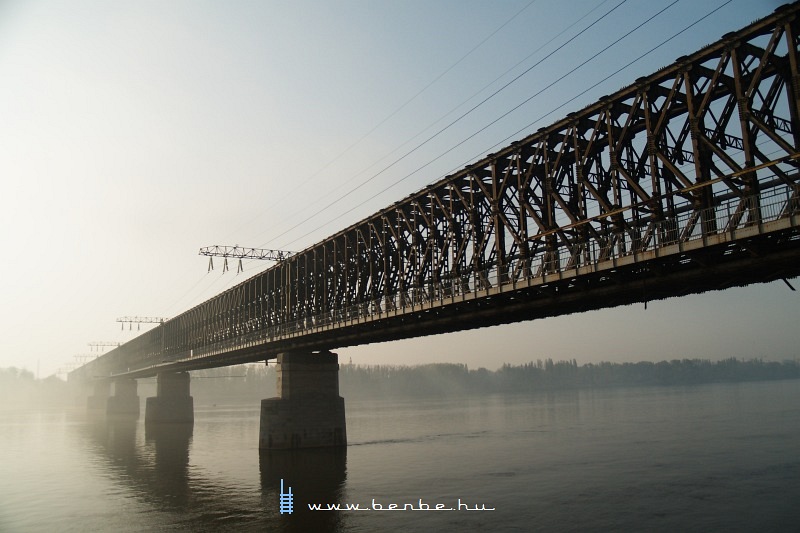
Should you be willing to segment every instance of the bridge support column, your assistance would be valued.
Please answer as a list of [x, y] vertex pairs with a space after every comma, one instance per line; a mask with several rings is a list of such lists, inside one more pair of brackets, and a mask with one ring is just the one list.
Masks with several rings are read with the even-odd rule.
[[139, 398], [137, 394], [137, 383], [135, 379], [125, 378], [113, 380], [114, 394], [107, 399], [107, 404], [106, 413], [110, 415], [127, 415], [139, 417], [140, 409]]
[[93, 394], [87, 398], [87, 408], [89, 412], [105, 413], [107, 407], [108, 399], [110, 395], [110, 382], [106, 380], [97, 380], [92, 383]]
[[344, 400], [339, 394], [338, 369], [338, 355], [327, 351], [322, 353], [292, 352], [278, 355], [277, 382], [278, 397], [262, 400], [261, 409], [259, 448], [263, 450], [270, 449], [290, 449], [341, 446], [347, 445]]
[[146, 403], [145, 424], [157, 423], [193, 423], [193, 399], [190, 393], [190, 376], [188, 372], [166, 372], [157, 374], [157, 396], [147, 398]]

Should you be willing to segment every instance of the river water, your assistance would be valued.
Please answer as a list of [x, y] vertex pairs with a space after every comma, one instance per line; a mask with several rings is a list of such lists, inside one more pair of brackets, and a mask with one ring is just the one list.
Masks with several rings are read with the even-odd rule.
[[[82, 410], [0, 411], [0, 532], [105, 531], [284, 531], [288, 532], [467, 531], [800, 531], [800, 380], [769, 382], [569, 391], [531, 395], [498, 395], [462, 398], [357, 401], [347, 402], [348, 449], [258, 454], [259, 405], [196, 406], [194, 426], [148, 432], [141, 420], [90, 420]], [[281, 480], [292, 493], [292, 513], [280, 513]], [[308, 504], [339, 506], [340, 510], [312, 511]], [[357, 503], [362, 510], [342, 510]]]

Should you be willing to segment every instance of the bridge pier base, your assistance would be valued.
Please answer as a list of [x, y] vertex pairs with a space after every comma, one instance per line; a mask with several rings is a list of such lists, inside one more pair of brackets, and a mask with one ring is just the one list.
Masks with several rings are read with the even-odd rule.
[[137, 394], [137, 383], [135, 379], [126, 378], [122, 379], [113, 380], [114, 394], [107, 398], [106, 413], [112, 415], [138, 416], [140, 412], [140, 405], [139, 398]]
[[146, 403], [145, 424], [162, 423], [193, 423], [193, 398], [190, 394], [190, 374], [186, 372], [164, 372], [157, 375], [157, 397], [147, 397]]
[[338, 355], [330, 352], [315, 353], [301, 352], [278, 354], [277, 375], [278, 397], [262, 400], [260, 426], [259, 448], [263, 450], [276, 449], [291, 449], [342, 446], [347, 445], [344, 400], [339, 394]]
[[99, 380], [92, 383], [93, 394], [87, 398], [87, 410], [96, 413], [104, 414], [107, 408], [108, 400], [110, 393], [110, 389], [111, 385], [109, 381], [105, 380]]

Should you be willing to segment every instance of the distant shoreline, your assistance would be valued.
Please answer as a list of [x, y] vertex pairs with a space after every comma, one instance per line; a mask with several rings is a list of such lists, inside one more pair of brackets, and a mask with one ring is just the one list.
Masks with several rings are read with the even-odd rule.
[[619, 363], [603, 362], [596, 364], [590, 363], [579, 366], [576, 360], [554, 362], [551, 358], [521, 365], [504, 365], [494, 372], [485, 369], [469, 370], [466, 365], [452, 364], [425, 365], [410, 367], [381, 366], [377, 367], [355, 367], [343, 366], [340, 378], [343, 395], [362, 396], [449, 395], [453, 394], [510, 393], [637, 386], [663, 386], [779, 380], [800, 378], [800, 361], [773, 362], [755, 359], [745, 361], [730, 358], [715, 362], [699, 359], [686, 359], [657, 362]]
[[[606, 389], [620, 387], [690, 385], [800, 379], [800, 361], [775, 362], [759, 359], [741, 360], [730, 358], [719, 361], [684, 359], [658, 362], [618, 363], [604, 362], [579, 365], [575, 359], [568, 361], [539, 360], [521, 365], [505, 365], [494, 371], [483, 368], [469, 369], [465, 364], [447, 363], [408, 366], [392, 365], [340, 365], [340, 394], [347, 399], [435, 397], [591, 389]], [[275, 389], [276, 375], [274, 366], [250, 364], [192, 372], [191, 392], [197, 405], [237, 402], [251, 402], [277, 395]], [[53, 377], [37, 381], [31, 372], [14, 368], [2, 368], [0, 372], [0, 400], [7, 407], [24, 405], [45, 407], [82, 405], [81, 392], [72, 385]], [[154, 380], [140, 380], [139, 395], [147, 397], [155, 384]]]

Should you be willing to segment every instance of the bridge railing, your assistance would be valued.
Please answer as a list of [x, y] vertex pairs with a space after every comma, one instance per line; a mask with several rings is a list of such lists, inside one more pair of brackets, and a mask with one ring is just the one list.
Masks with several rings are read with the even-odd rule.
[[530, 258], [518, 258], [506, 265], [495, 265], [483, 270], [470, 272], [458, 277], [435, 281], [422, 286], [411, 287], [388, 296], [329, 311], [284, 324], [259, 329], [189, 351], [183, 359], [198, 358], [325, 330], [343, 327], [475, 298], [491, 293], [544, 284], [567, 277], [613, 268], [622, 261], [636, 261], [644, 259], [646, 254], [680, 253], [691, 242], [724, 235], [729, 240], [735, 240], [737, 232], [749, 227], [759, 227], [782, 218], [790, 218], [795, 227], [800, 213], [800, 186], [778, 185], [752, 197], [727, 199], [710, 208], [695, 211], [688, 206], [672, 219], [650, 223], [646, 227], [608, 233], [601, 242], [595, 239], [540, 253]]

